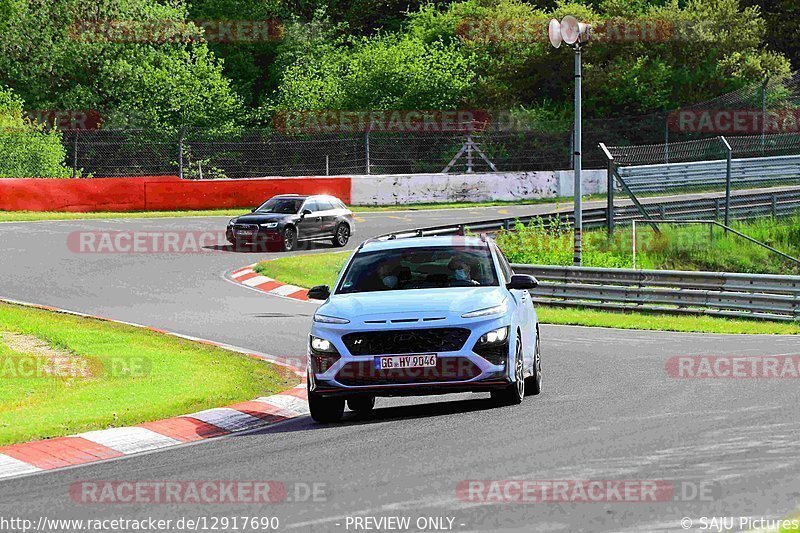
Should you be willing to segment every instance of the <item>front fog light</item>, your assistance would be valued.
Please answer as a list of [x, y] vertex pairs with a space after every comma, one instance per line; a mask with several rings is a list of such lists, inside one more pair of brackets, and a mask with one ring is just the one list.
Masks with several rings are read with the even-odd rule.
[[509, 327], [505, 326], [489, 332], [481, 336], [479, 340], [479, 344], [487, 345], [488, 344], [500, 344], [506, 341], [508, 337]]

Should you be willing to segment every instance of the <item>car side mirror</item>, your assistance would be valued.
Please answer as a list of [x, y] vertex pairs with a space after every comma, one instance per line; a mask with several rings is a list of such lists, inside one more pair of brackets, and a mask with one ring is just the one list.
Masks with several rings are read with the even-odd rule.
[[301, 214], [304, 216], [309, 215], [313, 213], [310, 209], [304, 209]]
[[538, 280], [534, 276], [523, 274], [513, 274], [510, 281], [506, 286], [510, 290], [526, 290], [536, 288], [538, 285]]
[[257, 209], [258, 208], [253, 208], [249, 211], [252, 213], [255, 213]]
[[327, 300], [330, 295], [330, 289], [328, 285], [319, 285], [309, 289], [308, 294], [309, 299], [321, 300]]

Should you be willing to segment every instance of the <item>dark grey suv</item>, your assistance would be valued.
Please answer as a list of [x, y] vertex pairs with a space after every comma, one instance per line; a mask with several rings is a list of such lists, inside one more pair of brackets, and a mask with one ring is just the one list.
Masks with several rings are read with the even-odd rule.
[[296, 195], [280, 195], [272, 198], [248, 214], [234, 218], [229, 222], [225, 236], [229, 242], [236, 245], [256, 244], [277, 245], [286, 251], [293, 251], [300, 242], [328, 240], [338, 247], [345, 246], [354, 232], [354, 215], [337, 197], [323, 195], [304, 196]]

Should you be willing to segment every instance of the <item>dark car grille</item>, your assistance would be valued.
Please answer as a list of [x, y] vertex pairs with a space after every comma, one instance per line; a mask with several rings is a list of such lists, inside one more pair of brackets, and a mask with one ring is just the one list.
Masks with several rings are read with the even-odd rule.
[[236, 224], [232, 227], [234, 231], [257, 231], [259, 228], [259, 226], [254, 224]]
[[373, 361], [355, 361], [345, 364], [337, 373], [336, 380], [343, 385], [356, 386], [427, 383], [436, 382], [467, 381], [480, 375], [480, 368], [467, 358], [461, 357], [437, 358], [437, 365], [433, 367], [381, 370], [376, 370]]
[[470, 335], [469, 329], [459, 328], [434, 328], [432, 329], [398, 330], [349, 333], [343, 336], [343, 342], [352, 355], [380, 355], [448, 352], [461, 350]]

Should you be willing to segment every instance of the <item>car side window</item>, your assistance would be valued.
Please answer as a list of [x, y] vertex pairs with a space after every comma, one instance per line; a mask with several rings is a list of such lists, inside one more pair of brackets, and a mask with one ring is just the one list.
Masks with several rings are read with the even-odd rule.
[[336, 209], [336, 208], [331, 201], [327, 200], [317, 200], [318, 204], [321, 211], [325, 211], [332, 210]]
[[318, 204], [318, 201], [314, 200], [310, 200], [305, 203], [305, 204], [303, 208], [305, 210], [307, 209], [313, 212], [316, 212], [321, 210]]

